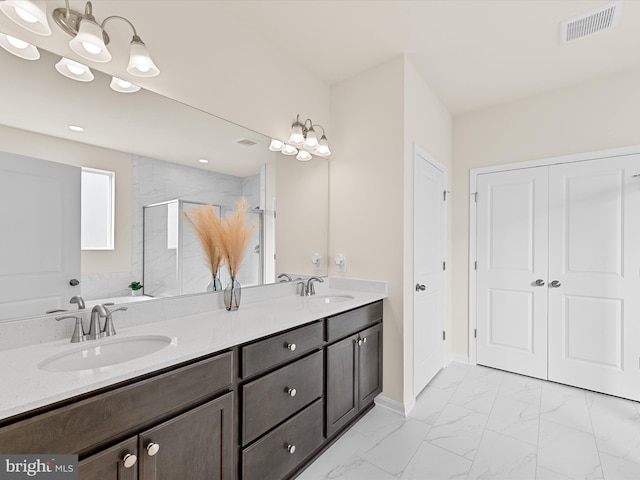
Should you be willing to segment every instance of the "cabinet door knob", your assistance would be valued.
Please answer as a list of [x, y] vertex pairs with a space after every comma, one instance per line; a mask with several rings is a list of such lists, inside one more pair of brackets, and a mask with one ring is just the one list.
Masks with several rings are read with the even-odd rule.
[[363, 344], [363, 340], [362, 339], [358, 339], [357, 343], [359, 347], [360, 346]]
[[150, 443], [146, 448], [147, 452], [149, 456], [155, 456], [158, 452], [160, 448], [160, 447], [158, 444], [154, 443]]
[[296, 446], [295, 445], [287, 444], [286, 447], [288, 452], [292, 455], [294, 454], [296, 450]]
[[286, 392], [290, 397], [295, 397], [297, 393], [297, 390], [294, 388], [288, 388], [287, 387]]
[[416, 284], [415, 288], [416, 292], [421, 291], [425, 291], [426, 289], [426, 285], [422, 284]]
[[295, 343], [290, 343], [289, 345], [288, 343], [286, 348], [292, 352], [294, 352], [295, 351], [297, 347]]
[[545, 284], [544, 280], [542, 279], [538, 279], [535, 281], [535, 285], [539, 287], [544, 286]]
[[550, 285], [553, 288], [557, 288], [561, 286], [561, 283], [559, 281], [555, 280], [551, 282]]
[[367, 343], [367, 339], [365, 336], [362, 340], [363, 344], [366, 344]]
[[125, 468], [130, 468], [134, 466], [136, 464], [137, 460], [137, 456], [132, 454], [127, 453], [123, 458], [123, 464]]

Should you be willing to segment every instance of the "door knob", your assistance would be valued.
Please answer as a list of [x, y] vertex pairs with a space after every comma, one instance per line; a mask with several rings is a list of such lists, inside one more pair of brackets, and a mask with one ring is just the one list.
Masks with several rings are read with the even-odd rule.
[[288, 388], [287, 387], [286, 392], [290, 397], [295, 397], [297, 393], [297, 390], [294, 388]]
[[424, 291], [426, 290], [426, 286], [423, 284], [416, 284], [415, 290], [418, 291]]
[[146, 448], [147, 452], [149, 456], [154, 456], [158, 453], [159, 449], [160, 448], [158, 444], [154, 443], [150, 443]]
[[535, 281], [535, 285], [539, 287], [544, 286], [545, 284], [544, 280], [542, 279], [538, 279]]
[[288, 452], [292, 455], [294, 454], [296, 450], [296, 446], [291, 444], [287, 444], [286, 447]]
[[291, 343], [287, 344], [286, 348], [292, 352], [294, 352], [295, 351], [297, 347], [295, 343]]
[[551, 282], [550, 285], [553, 288], [557, 288], [561, 286], [561, 283], [559, 281], [555, 280]]

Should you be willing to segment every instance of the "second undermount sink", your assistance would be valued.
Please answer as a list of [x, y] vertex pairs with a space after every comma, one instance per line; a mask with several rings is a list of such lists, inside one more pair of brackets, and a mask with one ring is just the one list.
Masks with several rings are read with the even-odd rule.
[[318, 295], [310, 297], [310, 301], [320, 303], [330, 304], [337, 303], [345, 302], [354, 299], [354, 297], [350, 295]]
[[163, 349], [171, 343], [171, 338], [164, 336], [151, 335], [145, 336], [128, 337], [94, 341], [84, 343], [72, 350], [51, 356], [40, 363], [37, 367], [42, 370], [54, 372], [68, 372], [99, 368], [117, 364], [145, 356]]

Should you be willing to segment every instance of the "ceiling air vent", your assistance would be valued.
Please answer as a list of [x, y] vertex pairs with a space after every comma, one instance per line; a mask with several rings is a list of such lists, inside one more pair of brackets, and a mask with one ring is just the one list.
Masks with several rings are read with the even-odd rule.
[[590, 11], [586, 13], [561, 22], [561, 38], [560, 40], [562, 44], [571, 42], [594, 34], [610, 28], [614, 26], [618, 23], [621, 13], [622, 7], [622, 0], [619, 0]]
[[234, 141], [236, 143], [245, 146], [252, 146], [257, 144], [257, 142], [249, 138], [248, 138], [244, 137], [246, 138], [241, 138]]

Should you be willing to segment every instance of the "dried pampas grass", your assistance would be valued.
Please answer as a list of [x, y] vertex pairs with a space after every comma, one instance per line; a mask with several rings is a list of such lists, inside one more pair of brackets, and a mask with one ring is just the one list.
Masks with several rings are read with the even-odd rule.
[[257, 225], [248, 225], [246, 221], [247, 205], [246, 198], [242, 197], [237, 203], [236, 210], [230, 215], [221, 219], [211, 205], [202, 206], [183, 213], [185, 217], [193, 227], [199, 238], [206, 256], [211, 267], [211, 272], [215, 276], [222, 261], [225, 260], [231, 279], [235, 280], [250, 239]]
[[219, 238], [219, 244], [232, 280], [235, 280], [239, 268], [243, 258], [250, 239], [255, 229], [256, 225], [248, 225], [246, 221], [247, 205], [246, 198], [242, 197], [237, 203], [236, 210], [234, 213], [222, 219], [220, 223]]
[[212, 205], [205, 205], [190, 210], [189, 212], [182, 212], [183, 216], [193, 227], [199, 239], [211, 270], [212, 276], [216, 276], [223, 259], [222, 250], [220, 247], [218, 239], [221, 228], [221, 220]]

